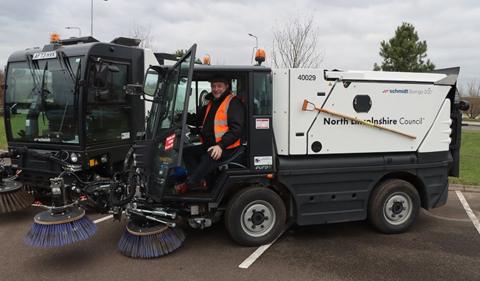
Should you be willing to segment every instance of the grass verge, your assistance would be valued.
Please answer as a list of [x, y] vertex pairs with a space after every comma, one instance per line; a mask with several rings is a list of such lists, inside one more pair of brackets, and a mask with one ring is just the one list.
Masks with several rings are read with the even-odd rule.
[[452, 183], [470, 185], [480, 185], [480, 132], [472, 131], [463, 131], [462, 134], [462, 139], [460, 157], [460, 178], [450, 178], [450, 182]]
[[4, 118], [2, 117], [0, 117], [0, 149], [5, 149], [7, 148], [7, 144], [5, 131], [4, 122]]

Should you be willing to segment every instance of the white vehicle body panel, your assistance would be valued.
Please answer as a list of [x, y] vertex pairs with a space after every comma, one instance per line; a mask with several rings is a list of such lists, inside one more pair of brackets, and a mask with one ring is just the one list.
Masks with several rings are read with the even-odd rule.
[[[334, 81], [325, 81], [323, 69], [280, 69], [274, 70], [273, 81], [273, 126], [278, 154], [283, 155], [373, 153], [388, 152], [407, 152], [418, 151], [422, 143], [421, 152], [448, 151], [450, 116], [450, 102], [446, 102], [446, 97], [451, 87], [433, 84], [447, 76], [443, 74], [421, 73], [368, 72], [325, 72], [327, 78], [347, 79], [349, 83], [344, 84], [342, 80]], [[411, 138], [385, 130], [357, 123], [325, 113], [302, 111], [302, 104], [305, 99], [324, 109], [371, 122], [416, 137]], [[353, 107], [354, 100], [357, 95], [369, 95], [372, 107], [366, 112], [357, 112]], [[284, 114], [285, 106], [282, 100], [286, 98], [285, 88], [288, 84], [289, 110], [288, 119]], [[321, 143], [321, 150], [316, 152], [311, 149], [314, 142]], [[288, 134], [288, 143], [280, 138]], [[286, 72], [290, 75], [278, 75]]]
[[449, 150], [449, 147], [451, 140], [450, 136], [452, 131], [450, 127], [452, 123], [450, 116], [450, 111], [451, 103], [449, 99], [446, 99], [435, 121], [433, 126], [428, 133], [423, 142], [418, 150], [421, 153], [445, 151]]
[[[272, 70], [273, 83], [272, 88], [273, 94], [272, 98], [273, 110], [272, 122], [274, 137], [277, 147], [278, 152], [281, 156], [289, 153], [288, 149], [289, 145], [289, 84], [289, 72], [286, 68], [282, 70]], [[275, 130], [275, 128], [284, 128], [280, 130]]]

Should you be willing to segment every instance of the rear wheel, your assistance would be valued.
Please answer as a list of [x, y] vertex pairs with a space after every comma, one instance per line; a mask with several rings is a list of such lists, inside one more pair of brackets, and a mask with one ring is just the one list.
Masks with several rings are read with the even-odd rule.
[[373, 192], [369, 204], [368, 215], [369, 213], [369, 220], [374, 227], [381, 232], [389, 234], [396, 233], [401, 233], [407, 231], [414, 222], [418, 214], [420, 207], [420, 198], [417, 191], [413, 185], [406, 181], [398, 179], [391, 180], [388, 180], [380, 184]]
[[239, 191], [229, 202], [225, 215], [225, 224], [228, 231], [233, 240], [239, 244], [246, 246], [259, 246], [270, 242], [279, 236], [285, 227], [286, 213], [284, 202], [277, 193], [270, 189], [263, 187], [255, 187]]

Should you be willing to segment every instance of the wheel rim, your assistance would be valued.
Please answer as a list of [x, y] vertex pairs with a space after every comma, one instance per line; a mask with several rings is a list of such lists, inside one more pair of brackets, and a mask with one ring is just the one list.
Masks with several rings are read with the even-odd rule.
[[247, 205], [242, 211], [241, 218], [241, 225], [244, 232], [253, 237], [258, 237], [262, 236], [266, 234], [273, 229], [276, 219], [276, 215], [274, 207], [268, 202], [261, 200], [256, 200]]
[[384, 216], [388, 223], [395, 225], [399, 225], [403, 223], [409, 219], [412, 213], [412, 199], [406, 193], [402, 192], [398, 192], [389, 196], [384, 205]]

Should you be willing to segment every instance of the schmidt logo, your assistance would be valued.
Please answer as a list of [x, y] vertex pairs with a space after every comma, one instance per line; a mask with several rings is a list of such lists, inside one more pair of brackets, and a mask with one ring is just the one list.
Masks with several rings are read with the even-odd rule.
[[409, 90], [407, 89], [387, 89], [382, 91], [384, 92], [382, 93], [386, 94], [390, 93], [391, 94], [408, 94], [409, 92]]
[[422, 89], [386, 89], [381, 92], [384, 94], [409, 94], [416, 95], [414, 94], [421, 95], [428, 95], [433, 93], [431, 92], [433, 92], [431, 88], [428, 88], [424, 90]]

